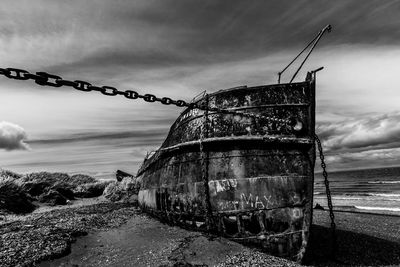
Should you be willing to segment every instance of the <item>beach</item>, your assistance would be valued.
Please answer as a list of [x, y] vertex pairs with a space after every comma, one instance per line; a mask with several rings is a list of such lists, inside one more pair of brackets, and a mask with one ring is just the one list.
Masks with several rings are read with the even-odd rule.
[[[0, 266], [301, 266], [297, 263], [268, 255], [255, 248], [250, 248], [222, 238], [210, 236], [161, 223], [157, 220], [141, 212], [133, 204], [113, 203], [101, 198], [88, 200], [80, 200], [62, 209], [38, 210], [30, 215], [3, 219], [0, 228]], [[328, 211], [314, 210], [313, 222], [309, 244], [304, 264], [310, 266], [400, 266], [400, 216], [344, 212], [335, 212], [338, 245], [335, 259], [331, 260], [331, 241]]]

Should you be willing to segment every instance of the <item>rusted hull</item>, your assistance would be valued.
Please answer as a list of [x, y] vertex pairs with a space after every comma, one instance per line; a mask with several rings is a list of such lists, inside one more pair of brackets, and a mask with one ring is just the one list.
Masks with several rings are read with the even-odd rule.
[[258, 244], [272, 254], [300, 261], [305, 252], [312, 215], [313, 174], [315, 157], [314, 139], [315, 95], [314, 80], [300, 83], [243, 88], [220, 91], [198, 101], [208, 106], [261, 116], [253, 116], [189, 110], [184, 111], [171, 128], [169, 135], [155, 155], [145, 161], [137, 176], [140, 186], [138, 198], [140, 206], [145, 210], [171, 223], [214, 232], [237, 241]]

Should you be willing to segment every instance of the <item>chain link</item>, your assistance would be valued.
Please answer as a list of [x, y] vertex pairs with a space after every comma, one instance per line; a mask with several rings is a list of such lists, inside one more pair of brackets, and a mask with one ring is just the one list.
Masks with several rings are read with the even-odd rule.
[[328, 174], [326, 170], [326, 166], [325, 159], [321, 142], [318, 136], [315, 133], [315, 140], [317, 143], [319, 154], [319, 155], [321, 162], [321, 166], [323, 170], [324, 183], [326, 188], [326, 192], [328, 205], [329, 209], [329, 214], [331, 221], [332, 242], [332, 256], [334, 257], [336, 253], [337, 246], [336, 231], [336, 225], [334, 219], [333, 204], [332, 206], [331, 192], [329, 187]]
[[48, 72], [37, 72], [34, 74], [22, 69], [12, 68], [0, 68], [0, 75], [3, 75], [11, 79], [22, 80], [33, 80], [38, 84], [42, 86], [49, 86], [54, 87], [69, 86], [81, 91], [89, 92], [90, 91], [98, 91], [104, 95], [111, 96], [122, 95], [129, 99], [136, 99], [140, 98], [147, 102], [159, 102], [165, 105], [174, 105], [178, 107], [186, 107], [225, 114], [238, 115], [258, 119], [266, 120], [266, 121], [282, 125], [291, 125], [291, 119], [282, 119], [272, 116], [267, 116], [251, 113], [241, 112], [214, 107], [210, 107], [207, 105], [200, 105], [196, 103], [189, 103], [183, 100], [172, 100], [171, 98], [165, 97], [159, 98], [151, 94], [146, 94], [142, 95], [135, 91], [131, 90], [121, 91], [113, 87], [107, 86], [103, 86], [101, 87], [95, 86], [88, 82], [80, 80], [71, 81], [63, 79], [59, 76], [47, 73]]

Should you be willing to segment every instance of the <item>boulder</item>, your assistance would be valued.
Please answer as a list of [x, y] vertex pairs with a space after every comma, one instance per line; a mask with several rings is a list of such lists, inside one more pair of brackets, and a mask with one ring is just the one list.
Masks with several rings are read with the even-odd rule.
[[77, 197], [84, 198], [88, 198], [97, 197], [102, 195], [104, 190], [106, 187], [110, 182], [96, 182], [92, 183], [88, 183], [77, 186], [73, 191], [74, 191], [74, 196]]
[[8, 178], [14, 179], [18, 179], [22, 177], [22, 175], [16, 173], [8, 170], [0, 169], [0, 178], [3, 179], [10, 179]]
[[132, 177], [133, 179], [133, 175], [130, 174], [120, 170], [117, 170], [116, 174], [116, 178], [118, 182], [120, 182], [124, 179], [122, 178], [128, 177]]
[[113, 182], [108, 185], [104, 191], [103, 195], [108, 199], [115, 202], [115, 201], [136, 202], [137, 200], [137, 196], [139, 189], [138, 185], [135, 178], [133, 177], [124, 177], [121, 182]]
[[37, 173], [32, 173], [24, 176], [16, 181], [21, 187], [25, 192], [34, 197], [46, 194], [49, 190], [53, 190], [58, 192], [66, 198], [71, 200], [74, 199], [74, 190], [78, 187], [85, 184], [91, 183], [95, 183], [97, 180], [91, 176], [79, 174], [70, 176], [65, 173], [59, 173], [39, 172]]
[[18, 185], [11, 180], [0, 182], [0, 210], [6, 210], [4, 211], [20, 214], [28, 213], [33, 211], [36, 207], [31, 201], [29, 197], [24, 193]]
[[122, 196], [122, 193], [120, 188], [119, 187], [120, 182], [113, 181], [106, 187], [103, 193], [104, 196], [108, 199], [114, 202], [117, 201], [121, 200]]
[[25, 182], [22, 182], [21, 185], [21, 189], [25, 192], [31, 196], [36, 197], [43, 194], [47, 192], [52, 185], [51, 183], [44, 181], [29, 181]]
[[55, 184], [51, 187], [51, 189], [56, 191], [62, 195], [67, 199], [70, 200], [74, 200], [74, 194], [73, 189], [75, 188], [71, 185], [65, 182], [59, 182]]
[[53, 185], [61, 181], [63, 181], [69, 178], [69, 175], [64, 173], [57, 173], [41, 172], [36, 173], [31, 173], [24, 176], [15, 182], [20, 185], [23, 190], [30, 195], [36, 197], [46, 193], [50, 190]]
[[68, 201], [63, 195], [58, 192], [54, 190], [49, 190], [49, 191], [41, 195], [38, 199], [40, 202], [45, 203], [46, 203], [53, 206], [58, 205], [66, 205]]

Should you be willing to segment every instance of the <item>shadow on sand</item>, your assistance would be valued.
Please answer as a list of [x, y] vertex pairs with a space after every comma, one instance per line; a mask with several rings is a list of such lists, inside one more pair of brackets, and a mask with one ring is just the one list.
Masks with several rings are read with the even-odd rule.
[[387, 240], [363, 234], [341, 230], [337, 230], [337, 250], [335, 259], [332, 261], [331, 253], [332, 249], [331, 242], [331, 233], [329, 228], [317, 225], [312, 225], [308, 249], [304, 259], [304, 265], [323, 266], [344, 266], [351, 265], [364, 266], [362, 265], [371, 266], [400, 265], [400, 243]]

